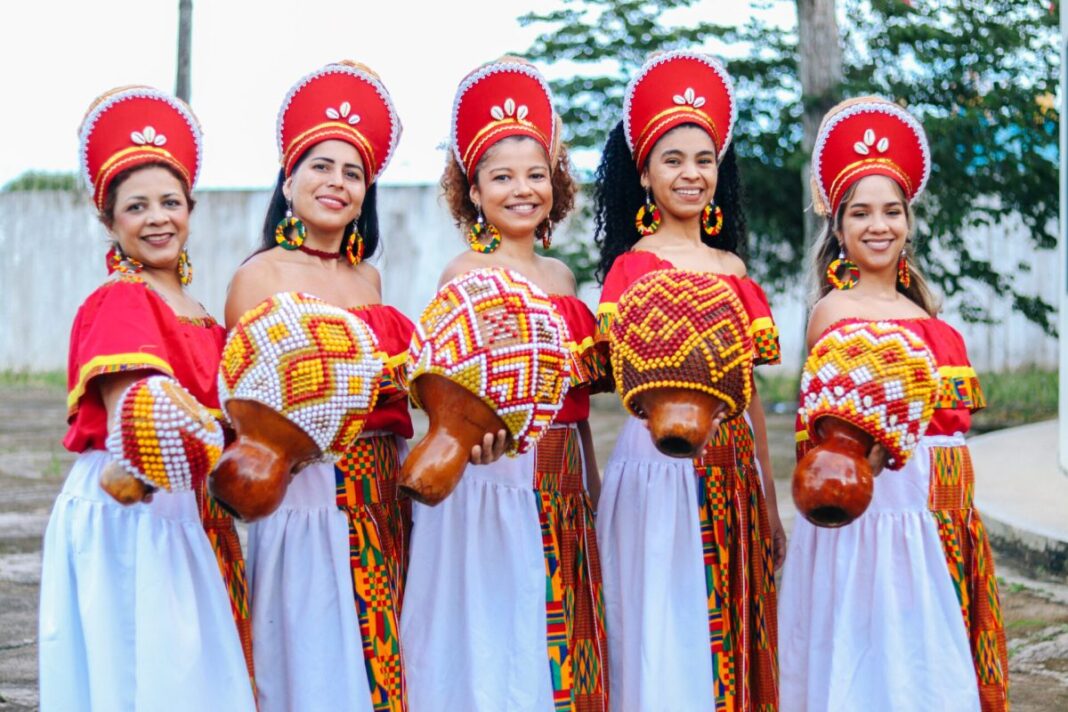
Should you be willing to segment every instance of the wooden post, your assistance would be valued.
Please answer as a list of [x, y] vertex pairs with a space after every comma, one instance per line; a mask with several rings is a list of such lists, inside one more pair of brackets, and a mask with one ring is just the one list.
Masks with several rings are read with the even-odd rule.
[[177, 56], [175, 95], [187, 103], [190, 103], [191, 86], [190, 82], [191, 60], [192, 6], [192, 0], [179, 0], [179, 10]]

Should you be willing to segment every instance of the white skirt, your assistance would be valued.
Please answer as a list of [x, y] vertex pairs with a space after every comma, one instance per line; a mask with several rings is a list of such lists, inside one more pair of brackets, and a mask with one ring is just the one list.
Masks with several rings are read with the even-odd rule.
[[256, 710], [239, 636], [217, 560], [202, 526], [194, 494], [157, 492], [151, 503], [122, 506], [99, 487], [99, 475], [112, 458], [104, 451], [91, 451], [79, 455], [55, 503], [44, 540], [39, 637], [41, 710], [165, 711], [170, 710]]
[[373, 709], [354, 594], [349, 551], [349, 530], [347, 516], [336, 505], [336, 480], [332, 462], [309, 465], [292, 479], [281, 506], [271, 515], [250, 525], [248, 562], [253, 648], [260, 712], [369, 711]]
[[935, 521], [928, 508], [931, 447], [963, 446], [963, 436], [924, 437], [907, 466], [900, 471], [885, 471], [876, 479], [873, 500], [867, 511], [852, 524], [836, 529], [819, 528], [798, 516], [789, 546], [779, 597], [779, 631], [782, 711], [863, 710], [867, 712], [907, 712], [911, 710], [979, 711], [978, 684], [960, 605], [955, 593]]
[[622, 428], [613, 452], [605, 468], [597, 521], [598, 543], [601, 557], [609, 648], [611, 709], [620, 711], [705, 710], [712, 706], [713, 672], [709, 638], [708, 600], [698, 507], [697, 481], [693, 460], [666, 456], [657, 450], [643, 421], [630, 417]]
[[433, 507], [414, 504], [410, 562], [401, 625], [411, 712], [526, 712], [548, 712], [554, 708], [546, 635], [546, 573], [537, 493], [533, 489], [537, 445], [527, 453], [484, 466], [468, 466], [457, 488], [441, 503]]

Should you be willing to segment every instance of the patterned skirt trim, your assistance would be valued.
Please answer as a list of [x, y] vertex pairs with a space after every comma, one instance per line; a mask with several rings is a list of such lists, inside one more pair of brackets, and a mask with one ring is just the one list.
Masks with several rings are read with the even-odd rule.
[[1008, 696], [1008, 665], [1007, 646], [993, 559], [988, 537], [979, 514], [973, 505], [974, 472], [969, 451], [965, 445], [931, 448], [931, 471], [928, 505], [936, 522], [947, 564], [965, 623], [977, 676], [982, 712], [1001, 712], [1009, 709]]
[[546, 576], [547, 644], [555, 710], [559, 712], [601, 712], [608, 709], [608, 679], [607, 642], [601, 572], [592, 509], [584, 487], [582, 452], [578, 431], [574, 428], [551, 428], [537, 445], [534, 485], [538, 498]]
[[694, 461], [698, 477], [698, 504], [708, 597], [708, 621], [714, 680], [714, 710], [771, 712], [778, 709], [777, 606], [770, 526], [759, 474], [755, 465], [755, 450], [751, 430], [744, 418], [736, 418], [723, 425], [702, 456]]
[[353, 587], [373, 707], [375, 711], [404, 712], [407, 708], [407, 697], [400, 644], [399, 621], [407, 563], [407, 536], [411, 522], [410, 501], [398, 502], [396, 480], [400, 464], [396, 438], [391, 435], [375, 435], [361, 438], [335, 463], [337, 506], [347, 516], [349, 532], [349, 550]]

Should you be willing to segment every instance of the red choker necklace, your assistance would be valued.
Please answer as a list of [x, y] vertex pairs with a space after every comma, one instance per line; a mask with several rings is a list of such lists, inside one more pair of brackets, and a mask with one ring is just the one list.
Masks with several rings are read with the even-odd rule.
[[338, 260], [341, 256], [341, 252], [332, 252], [319, 250], [309, 247], [305, 244], [300, 244], [298, 249], [303, 252], [322, 259], [331, 260]]

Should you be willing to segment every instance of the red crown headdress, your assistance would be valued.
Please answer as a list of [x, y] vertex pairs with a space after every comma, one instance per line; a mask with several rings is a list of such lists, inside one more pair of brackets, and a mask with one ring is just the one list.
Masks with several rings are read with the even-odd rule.
[[626, 88], [623, 111], [625, 136], [636, 164], [641, 168], [655, 143], [667, 132], [682, 124], [694, 124], [702, 128], [713, 138], [720, 159], [730, 144], [737, 111], [732, 80], [722, 65], [710, 56], [693, 51], [677, 50], [659, 54], [647, 60]]
[[467, 75], [459, 85], [454, 102], [451, 132], [451, 145], [456, 159], [470, 178], [483, 154], [495, 143], [510, 136], [528, 136], [537, 141], [552, 159], [558, 139], [551, 94], [545, 79], [535, 67], [519, 59], [507, 57], [481, 67]]
[[300, 79], [288, 92], [278, 115], [277, 133], [280, 156], [285, 175], [289, 176], [300, 157], [313, 146], [324, 141], [334, 139], [349, 143], [357, 149], [363, 161], [369, 185], [385, 169], [393, 154], [402, 132], [402, 127], [389, 94], [374, 72], [363, 65], [348, 60], [328, 65]]
[[90, 107], [79, 130], [80, 162], [86, 184], [91, 189], [94, 205], [102, 211], [107, 188], [114, 178], [128, 169], [154, 163], [166, 165], [175, 170], [190, 190], [195, 186], [201, 163], [201, 132], [199, 123], [189, 107], [179, 99], [147, 86], [131, 86], [114, 89], [98, 97]]
[[931, 162], [928, 144], [922, 125], [908, 112], [898, 105], [882, 98], [870, 96], [849, 100], [831, 109], [822, 122], [812, 154], [813, 195], [815, 211], [821, 215], [830, 215], [837, 211], [848, 188], [862, 178], [872, 175], [881, 175], [891, 178], [901, 187], [909, 204], [923, 191], [929, 175]]

